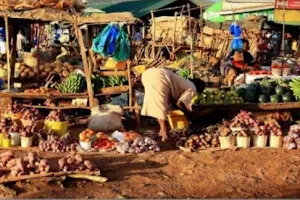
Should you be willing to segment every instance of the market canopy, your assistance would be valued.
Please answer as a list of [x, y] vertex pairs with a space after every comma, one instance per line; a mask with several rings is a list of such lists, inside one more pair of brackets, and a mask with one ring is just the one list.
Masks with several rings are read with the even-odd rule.
[[72, 14], [66, 11], [49, 8], [39, 8], [39, 9], [11, 12], [2, 12], [0, 13], [2, 16], [6, 15], [10, 18], [15, 19], [24, 19], [38, 21], [43, 21], [47, 22], [56, 21], [72, 23], [77, 22], [79, 25], [84, 24], [105, 24], [111, 22], [134, 22], [138, 20], [138, 19], [134, 17], [131, 13], [127, 12], [111, 13], [94, 13], [90, 15], [86, 15]]
[[[100, 9], [108, 13], [115, 12], [124, 12], [124, 11], [133, 13], [134, 16], [138, 17], [142, 17], [150, 13], [151, 10], [155, 10], [154, 11], [169, 5], [178, 1], [181, 2], [180, 0], [122, 0], [115, 0], [105, 1], [93, 0], [89, 0], [88, 3], [87, 7], [89, 8], [93, 8]], [[190, 2], [198, 6], [207, 6], [213, 3], [211, 0], [189, 0]]]

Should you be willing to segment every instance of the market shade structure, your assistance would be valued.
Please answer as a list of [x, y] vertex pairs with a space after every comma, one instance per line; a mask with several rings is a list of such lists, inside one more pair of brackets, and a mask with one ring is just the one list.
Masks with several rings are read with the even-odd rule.
[[[284, 0], [276, 0], [275, 3], [275, 8], [274, 21], [277, 23], [284, 23], [288, 25], [300, 25], [300, 1], [296, 0], [285, 0], [286, 4], [284, 4]], [[284, 10], [284, 5], [287, 7]]]
[[75, 23], [75, 22], [80, 25], [85, 24], [92, 24], [97, 23], [97, 24], [101, 23], [104, 24], [108, 23], [112, 21], [119, 22], [128, 22], [128, 23], [137, 21], [138, 19], [128, 12], [110, 13], [94, 13], [90, 15], [72, 15], [66, 11], [49, 8], [41, 8], [37, 9], [23, 11], [9, 12], [0, 12], [0, 16], [5, 16], [6, 14], [9, 18], [14, 19], [24, 19], [38, 21], [43, 21], [48, 22], [55, 21], [59, 20], [60, 22]]
[[93, 8], [100, 9], [108, 13], [115, 12], [131, 12], [134, 16], [138, 17], [142, 17], [148, 14], [150, 14], [151, 10], [157, 10], [164, 7], [169, 5], [178, 1], [183, 5], [189, 2], [190, 2], [198, 6], [202, 6], [205, 7], [212, 4], [213, 2], [209, 0], [189, 0], [185, 1], [175, 0], [122, 0], [115, 0], [105, 1], [93, 0], [89, 0], [88, 3], [87, 8]]

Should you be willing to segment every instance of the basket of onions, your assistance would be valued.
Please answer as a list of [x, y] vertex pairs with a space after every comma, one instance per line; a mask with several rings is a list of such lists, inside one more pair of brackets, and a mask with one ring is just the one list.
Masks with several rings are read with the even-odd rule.
[[8, 148], [12, 146], [11, 141], [12, 143], [11, 138], [11, 137], [9, 133], [9, 128], [5, 127], [6, 128], [2, 129], [2, 138], [3, 136], [2, 141], [2, 145], [4, 148]]
[[37, 130], [38, 129], [42, 129], [43, 127], [44, 120], [43, 119], [39, 112], [36, 108], [32, 108], [30, 109], [26, 109], [23, 114], [21, 120], [21, 122], [23, 127], [31, 126], [35, 126]]
[[19, 146], [21, 144], [21, 140], [20, 136], [21, 128], [20, 123], [19, 125], [18, 121], [14, 121], [12, 125], [9, 129], [9, 134], [11, 137], [11, 142], [12, 146]]
[[268, 138], [268, 130], [267, 126], [263, 125], [259, 125], [254, 131], [253, 140], [253, 145], [256, 147], [263, 148], [267, 146]]
[[267, 127], [267, 131], [270, 135], [269, 143], [271, 148], [277, 148], [282, 147], [283, 143], [283, 134], [281, 128], [281, 127], [277, 121], [273, 119], [270, 119], [265, 121], [265, 126]]
[[21, 147], [27, 148], [25, 147], [31, 147], [33, 142], [33, 135], [34, 127], [30, 126], [26, 126], [28, 127], [23, 128], [21, 134]]
[[12, 120], [9, 118], [3, 118], [5, 119], [1, 119], [0, 124], [0, 145], [3, 145], [3, 139], [6, 134], [8, 134], [9, 130], [9, 128], [12, 124]]
[[223, 121], [223, 125], [220, 126], [218, 130], [220, 145], [221, 149], [233, 148], [231, 147], [233, 147], [235, 142], [234, 139], [235, 139], [232, 134], [232, 130], [230, 129], [228, 123], [227, 125], [225, 121]]
[[87, 151], [92, 149], [92, 142], [94, 142], [97, 138], [95, 132], [91, 129], [87, 129], [83, 131], [79, 134], [79, 141], [80, 145], [83, 150]]
[[251, 136], [250, 138], [251, 134], [251, 131], [248, 129], [244, 129], [246, 130], [237, 131], [236, 134], [237, 138], [236, 136], [237, 142], [237, 147], [244, 148], [249, 148], [250, 146]]
[[283, 146], [288, 149], [300, 149], [300, 125], [296, 124], [291, 126], [290, 126], [289, 130], [288, 135], [284, 137], [283, 142]]
[[64, 114], [61, 110], [55, 110], [51, 111], [45, 120], [44, 124], [48, 130], [52, 130], [54, 132], [59, 136], [62, 136], [66, 134], [68, 130], [68, 123]]

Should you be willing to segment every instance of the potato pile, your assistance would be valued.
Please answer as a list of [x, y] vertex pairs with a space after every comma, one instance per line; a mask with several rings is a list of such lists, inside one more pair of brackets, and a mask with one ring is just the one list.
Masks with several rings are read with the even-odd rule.
[[300, 149], [300, 125], [297, 124], [295, 125], [290, 126], [290, 128], [287, 136], [285, 136], [283, 142], [284, 140], [284, 142], [283, 146], [288, 149]]
[[68, 62], [64, 62], [64, 63], [58, 60], [52, 63], [46, 63], [39, 66], [39, 71], [40, 69], [41, 76], [46, 76], [51, 72], [57, 73], [60, 77], [66, 77], [76, 69], [75, 67]]
[[169, 131], [168, 135], [171, 139], [176, 141], [183, 137], [187, 137], [191, 135], [192, 131], [193, 130], [187, 129], [173, 129]]
[[157, 152], [161, 150], [157, 144], [157, 142], [148, 137], [140, 137], [138, 138], [137, 138], [133, 141], [122, 141], [117, 145], [116, 149], [119, 153], [123, 154], [130, 153], [136, 153], [136, 154], [145, 152], [150, 151], [152, 151]]
[[46, 120], [60, 122], [66, 121], [66, 117], [64, 113], [60, 110], [52, 110], [46, 118]]
[[71, 154], [58, 160], [58, 163], [59, 169], [66, 172], [67, 171], [94, 171], [98, 170], [96, 164], [89, 160], [84, 160], [82, 156], [78, 154]]
[[37, 154], [29, 151], [28, 155], [21, 158], [15, 158], [13, 152], [9, 151], [6, 152], [0, 155], [1, 161], [1, 167], [2, 169], [6, 169], [10, 171], [9, 176], [15, 177], [24, 175], [37, 174], [42, 173], [46, 173], [50, 171], [50, 165], [48, 164], [46, 159], [39, 158]]
[[184, 146], [185, 148], [189, 148], [195, 151], [201, 149], [213, 148], [221, 146], [217, 135], [207, 135], [201, 134], [203, 135], [194, 135], [188, 138], [184, 143], [185, 144], [179, 144], [177, 143], [178, 146]]
[[39, 148], [41, 151], [45, 151], [60, 152], [64, 152], [75, 151], [77, 147], [78, 143], [77, 142], [71, 135], [67, 134], [66, 136], [62, 137], [60, 137], [56, 135], [49, 135], [47, 136], [47, 140], [41, 140], [39, 143]]

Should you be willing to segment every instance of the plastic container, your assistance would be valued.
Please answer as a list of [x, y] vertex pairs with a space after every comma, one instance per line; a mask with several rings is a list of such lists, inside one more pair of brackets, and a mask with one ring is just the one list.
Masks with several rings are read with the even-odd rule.
[[32, 135], [31, 137], [21, 137], [21, 147], [28, 148], [26, 147], [31, 147], [32, 145], [33, 139]]
[[253, 135], [253, 145], [256, 147], [263, 148], [267, 146], [268, 136], [266, 135], [258, 135], [260, 136], [256, 135]]
[[13, 132], [9, 133], [11, 137], [11, 145], [14, 146], [19, 146], [21, 144], [21, 140], [20, 133], [16, 133]]
[[2, 146], [6, 148], [8, 148], [12, 146], [11, 141], [11, 139], [7, 138], [3, 138], [2, 141]]
[[45, 127], [49, 130], [51, 130], [55, 132], [58, 136], [62, 136], [66, 134], [68, 130], [68, 123], [66, 122], [59, 122], [47, 120], [44, 121]]
[[172, 130], [173, 129], [184, 129], [189, 127], [189, 124], [183, 112], [179, 110], [173, 110], [175, 111], [170, 111], [168, 115], [168, 118], [169, 124]]
[[244, 148], [248, 148], [250, 147], [250, 143], [251, 139], [250, 137], [241, 137], [237, 136], [237, 147]]
[[22, 116], [22, 114], [20, 113], [4, 113], [3, 116], [5, 118], [11, 118], [13, 120], [20, 120]]
[[79, 142], [82, 149], [86, 151], [91, 150], [92, 146], [92, 142], [91, 141], [87, 142], [79, 141], [81, 142]]
[[3, 141], [4, 133], [0, 133], [0, 146], [4, 145], [3, 144]]
[[281, 136], [275, 136], [271, 135], [270, 138], [270, 142], [269, 140], [270, 147], [274, 148], [278, 148], [282, 147], [283, 141], [283, 137]]
[[227, 137], [219, 136], [221, 150], [222, 149], [232, 148], [234, 146], [234, 142], [233, 137], [229, 136]]

